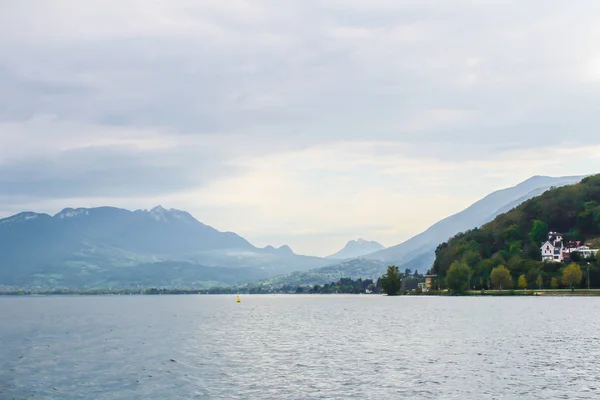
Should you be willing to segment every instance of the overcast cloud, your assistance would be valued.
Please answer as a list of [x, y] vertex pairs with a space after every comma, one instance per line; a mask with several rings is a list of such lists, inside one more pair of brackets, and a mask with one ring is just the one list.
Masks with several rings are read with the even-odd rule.
[[395, 0], [215, 1], [161, 0], [3, 0], [0, 4], [0, 217], [24, 210], [54, 213], [65, 207], [112, 205], [135, 209], [159, 205], [189, 210], [196, 218], [221, 230], [236, 231], [258, 246], [288, 244], [298, 253], [324, 255], [334, 252], [348, 240], [362, 237], [389, 245], [400, 243], [445, 216], [459, 211], [494, 190], [513, 185], [533, 175], [573, 175], [600, 171], [600, 27], [600, 5], [597, 1]]

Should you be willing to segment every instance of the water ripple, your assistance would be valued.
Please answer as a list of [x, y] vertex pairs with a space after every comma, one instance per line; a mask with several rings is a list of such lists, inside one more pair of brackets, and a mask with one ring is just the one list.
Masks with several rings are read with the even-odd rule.
[[600, 370], [598, 342], [600, 317], [595, 298], [463, 298], [352, 296], [256, 296], [243, 296], [239, 305], [232, 296], [137, 296], [0, 298], [0, 399], [132, 399], [383, 399], [392, 398], [431, 399], [599, 399], [597, 379]]

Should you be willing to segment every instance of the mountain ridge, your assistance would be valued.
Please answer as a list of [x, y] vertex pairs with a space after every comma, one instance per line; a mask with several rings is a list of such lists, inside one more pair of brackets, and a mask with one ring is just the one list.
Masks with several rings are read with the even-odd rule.
[[[540, 247], [548, 238], [549, 232], [562, 232], [566, 241], [579, 241], [586, 244], [597, 243], [600, 236], [600, 173], [585, 178], [577, 184], [554, 188], [524, 202], [507, 212], [499, 215], [491, 221], [478, 228], [459, 232], [436, 248], [436, 256], [432, 269], [441, 279], [445, 277], [451, 265], [457, 262], [464, 264], [471, 270], [473, 286], [477, 289], [490, 289], [490, 276], [493, 268], [502, 265], [509, 270], [514, 280], [525, 281], [524, 286], [530, 289], [553, 286], [552, 281], [557, 285], [561, 284], [562, 262], [577, 262], [588, 269], [589, 285], [594, 288], [600, 286], [600, 260], [596, 257], [573, 253], [554, 255], [550, 254], [550, 260], [543, 261]], [[569, 284], [562, 282], [567, 288]]]
[[[403, 262], [403, 257], [409, 252], [419, 252], [419, 257], [424, 251], [432, 252], [438, 244], [448, 239], [458, 232], [480, 226], [489, 221], [508, 207], [512, 208], [524, 201], [540, 194], [554, 186], [560, 186], [577, 183], [587, 175], [579, 176], [549, 177], [537, 175], [530, 178], [514, 186], [492, 192], [463, 210], [447, 217], [437, 222], [421, 233], [400, 244], [363, 256], [368, 259], [376, 258], [384, 261]], [[468, 220], [463, 221], [459, 219], [468, 214]]]
[[[162, 268], [163, 276], [154, 271], [155, 285], [168, 285], [179, 281], [177, 269], [184, 271], [184, 275], [195, 281], [203, 281], [203, 275], [227, 278], [223, 283], [238, 282], [241, 276], [251, 279], [324, 266], [329, 262], [319, 257], [296, 255], [287, 244], [278, 248], [258, 248], [242, 237], [233, 232], [222, 232], [197, 220], [187, 212], [158, 206], [150, 210], [138, 210], [132, 211], [115, 207], [106, 206], [89, 208], [74, 208], [68, 207], [53, 215], [27, 211], [0, 220], [0, 285], [89, 286], [107, 284], [112, 277], [120, 277], [115, 281], [110, 281], [111, 286], [126, 285], [125, 276], [130, 282], [139, 281], [138, 275], [145, 272], [139, 266], [144, 265], [150, 270], [154, 262]], [[218, 268], [220, 273], [209, 273], [207, 268]], [[240, 268], [245, 268], [243, 275], [239, 273]]]

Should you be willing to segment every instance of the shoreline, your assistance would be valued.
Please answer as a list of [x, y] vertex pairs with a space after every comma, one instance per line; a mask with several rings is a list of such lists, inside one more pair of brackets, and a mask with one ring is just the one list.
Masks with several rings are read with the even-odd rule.
[[[211, 293], [210, 290], [202, 290], [164, 289], [153, 291], [144, 292], [144, 289], [140, 290], [100, 290], [64, 290], [34, 291], [18, 290], [0, 291], [0, 296], [9, 297], [26, 297], [67, 296], [149, 296], [172, 295], [227, 295], [231, 296], [238, 295], [302, 295], [306, 296], [319, 295], [352, 295], [359, 296], [363, 295], [372, 296], [387, 296], [386, 294], [380, 293], [300, 293], [278, 292], [267, 293], [227, 292], [217, 292]], [[435, 291], [416, 293], [403, 293], [389, 297], [402, 297], [406, 296], [415, 297], [421, 296], [434, 297], [450, 296], [451, 297], [486, 297], [490, 296], [499, 297], [589, 297], [600, 296], [600, 289], [576, 289], [573, 291], [569, 289], [544, 289], [540, 290], [494, 290], [472, 291], [459, 294], [455, 294], [445, 291], [439, 292]]]

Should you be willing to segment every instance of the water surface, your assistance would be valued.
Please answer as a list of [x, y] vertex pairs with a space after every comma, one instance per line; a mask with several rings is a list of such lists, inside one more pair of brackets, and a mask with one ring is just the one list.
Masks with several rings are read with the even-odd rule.
[[239, 305], [233, 296], [188, 296], [0, 297], [0, 399], [348, 399], [600, 399], [598, 379], [600, 372], [600, 300], [596, 298], [499, 298], [395, 297], [360, 295], [244, 295]]

